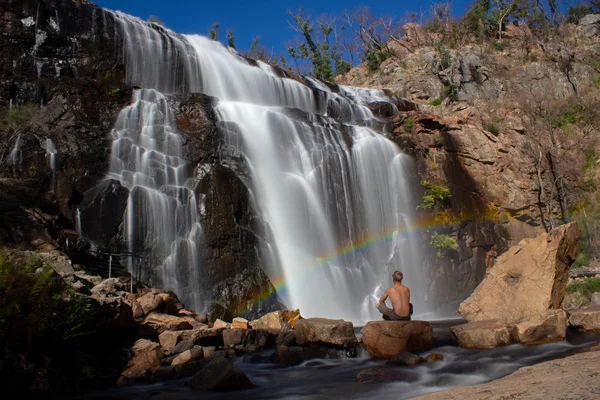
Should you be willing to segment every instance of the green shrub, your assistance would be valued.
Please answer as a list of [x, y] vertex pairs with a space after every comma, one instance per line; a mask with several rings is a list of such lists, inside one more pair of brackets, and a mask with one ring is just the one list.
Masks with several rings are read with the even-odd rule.
[[431, 247], [433, 247], [436, 251], [436, 256], [440, 259], [444, 257], [447, 251], [453, 249], [457, 248], [457, 243], [454, 238], [447, 234], [438, 234], [436, 231], [431, 237], [429, 242]]
[[593, 83], [595, 87], [600, 89], [600, 75], [597, 76], [593, 78]]
[[370, 72], [374, 72], [378, 70], [382, 62], [394, 55], [392, 51], [386, 49], [376, 50], [372, 49], [372, 50], [365, 52], [364, 59], [367, 63], [368, 69]]
[[587, 298], [591, 297], [592, 293], [596, 292], [600, 292], [600, 278], [596, 277], [592, 277], [590, 278], [584, 278], [578, 279], [567, 285], [567, 293], [573, 293], [577, 292], [587, 297]]
[[437, 49], [440, 55], [440, 65], [442, 70], [444, 70], [450, 67], [451, 66], [452, 58], [451, 52], [443, 47], [445, 46], [439, 45], [441, 46]]
[[429, 102], [429, 105], [436, 106], [442, 105], [441, 104], [443, 100], [442, 98], [438, 97]]
[[417, 209], [428, 210], [433, 209], [436, 204], [436, 201], [443, 202], [450, 196], [450, 192], [449, 188], [445, 185], [439, 184], [433, 184], [426, 180], [422, 180], [421, 184], [425, 189], [423, 196], [422, 202], [417, 207]]
[[412, 132], [413, 127], [415, 122], [413, 118], [409, 117], [407, 117], [402, 121], [403, 127], [406, 132]]
[[107, 96], [112, 97], [118, 97], [120, 94], [120, 90], [118, 89], [115, 89], [111, 90], [107, 90]]
[[453, 84], [449, 85], [444, 85], [442, 88], [441, 98], [448, 98], [450, 101], [455, 102], [459, 100], [459, 85], [457, 84]]
[[495, 136], [497, 136], [500, 134], [500, 130], [499, 129], [495, 124], [491, 123], [489, 124], [488, 124], [486, 129]]
[[506, 41], [495, 40], [493, 44], [495, 49], [499, 51], [502, 51], [508, 47], [508, 42]]
[[577, 123], [579, 118], [578, 117], [577, 113], [573, 111], [568, 111], [558, 117], [555, 118], [552, 122], [553, 127], [561, 129], [563, 129], [568, 125]]

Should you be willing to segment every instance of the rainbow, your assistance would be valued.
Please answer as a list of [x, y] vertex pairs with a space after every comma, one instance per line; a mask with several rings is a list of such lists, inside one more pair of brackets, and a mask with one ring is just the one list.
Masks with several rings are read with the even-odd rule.
[[278, 294], [285, 294], [287, 290], [287, 282], [293, 279], [306, 279], [306, 276], [332, 262], [351, 254], [362, 251], [380, 243], [393, 240], [400, 235], [412, 235], [427, 231], [432, 228], [437, 227], [448, 226], [447, 221], [440, 221], [437, 217], [421, 218], [416, 224], [402, 228], [396, 227], [386, 230], [382, 233], [372, 236], [353, 241], [325, 254], [315, 257], [315, 261], [302, 270], [301, 275], [282, 277], [271, 281], [272, 287], [264, 288], [247, 300], [233, 307], [233, 313], [235, 317], [245, 310], [253, 307], [264, 301], [275, 299]]

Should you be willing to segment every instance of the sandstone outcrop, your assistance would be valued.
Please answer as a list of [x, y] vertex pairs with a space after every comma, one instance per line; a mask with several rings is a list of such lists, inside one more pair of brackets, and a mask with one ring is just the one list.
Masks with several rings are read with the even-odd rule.
[[469, 323], [457, 326], [451, 328], [451, 333], [456, 343], [463, 348], [491, 348], [510, 344], [511, 339], [509, 330], [500, 320], [488, 320]]
[[153, 372], [160, 367], [161, 364], [162, 350], [159, 344], [145, 339], [139, 339], [134, 345], [131, 350], [133, 356], [128, 363], [126, 368], [122, 373], [118, 383], [122, 386], [137, 383], [149, 381]]
[[459, 311], [464, 318], [472, 322], [498, 319], [508, 326], [526, 318], [553, 309], [559, 309], [565, 293], [569, 267], [577, 255], [579, 233], [577, 223], [573, 222], [557, 228], [532, 240], [524, 241], [510, 249], [498, 258], [486, 277], [471, 296], [460, 305]]
[[280, 310], [268, 313], [257, 319], [249, 322], [249, 326], [255, 329], [272, 329], [295, 328], [298, 320], [302, 319], [299, 309], [293, 310]]
[[567, 316], [565, 311], [561, 310], [549, 310], [540, 314], [532, 316], [518, 322], [511, 330], [511, 337], [514, 342], [525, 344], [536, 344], [564, 340], [566, 336], [567, 325]]
[[362, 337], [362, 346], [370, 353], [376, 357], [388, 358], [404, 351], [418, 352], [430, 349], [433, 345], [433, 331], [431, 326], [428, 322], [422, 321], [370, 321], [361, 329]]
[[586, 308], [570, 311], [569, 322], [570, 325], [580, 330], [585, 331], [593, 331], [600, 332], [600, 306], [595, 306]]
[[301, 319], [296, 322], [296, 340], [298, 345], [303, 345], [311, 343], [345, 347], [353, 347], [357, 342], [354, 332], [353, 323], [342, 320], [334, 320], [322, 318], [310, 318], [308, 319]]

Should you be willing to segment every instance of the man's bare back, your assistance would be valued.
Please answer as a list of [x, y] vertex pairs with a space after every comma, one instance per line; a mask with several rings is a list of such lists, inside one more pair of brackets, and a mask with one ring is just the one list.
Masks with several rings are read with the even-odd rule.
[[410, 290], [405, 286], [398, 282], [395, 282], [393, 286], [387, 289], [386, 290], [380, 300], [380, 303], [383, 303], [389, 297], [391, 301], [393, 310], [397, 315], [402, 316], [410, 316]]

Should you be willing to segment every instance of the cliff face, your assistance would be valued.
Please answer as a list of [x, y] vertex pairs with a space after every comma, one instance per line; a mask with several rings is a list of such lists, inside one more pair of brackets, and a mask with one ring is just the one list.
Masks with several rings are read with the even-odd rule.
[[[68, 240], [77, 224], [76, 209], [80, 208], [91, 233], [94, 248], [109, 252], [120, 239], [128, 191], [115, 181], [101, 182], [107, 174], [112, 139], [110, 134], [120, 110], [131, 102], [132, 90], [125, 82], [126, 64], [122, 57], [122, 39], [113, 16], [87, 1], [69, 0], [29, 1], [13, 0], [0, 3], [0, 17], [3, 27], [0, 38], [0, 106], [3, 110], [0, 129], [0, 243], [27, 248], [60, 246], [85, 253], [90, 245], [80, 241], [76, 250]], [[209, 294], [210, 312], [213, 318], [227, 318], [234, 314], [252, 316], [279, 308], [273, 286], [259, 266], [247, 188], [232, 170], [237, 165], [219, 156], [219, 135], [209, 97], [201, 95], [177, 95], [168, 99], [179, 129], [185, 140], [185, 159], [197, 174], [196, 195], [203, 198], [205, 210], [201, 215], [204, 232], [199, 250], [204, 260], [201, 279]], [[226, 281], [228, 290], [221, 290]]]
[[405, 36], [388, 44], [397, 54], [382, 63], [377, 71], [369, 71], [365, 63], [336, 79], [343, 84], [384, 88], [396, 97], [401, 112], [396, 121], [393, 137], [400, 147], [413, 154], [417, 161], [419, 178], [448, 187], [450, 195], [438, 209], [426, 214], [424, 218], [436, 221], [423, 240], [428, 240], [433, 232], [443, 232], [455, 238], [458, 246], [447, 251], [443, 260], [431, 252], [425, 269], [432, 279], [432, 292], [453, 304], [475, 288], [496, 257], [523, 238], [535, 236], [546, 228], [560, 224], [566, 211], [596, 204], [590, 184], [597, 175], [589, 160], [595, 158], [597, 144], [591, 132], [597, 132], [598, 81], [600, 74], [597, 63], [600, 58], [597, 31], [592, 31], [582, 22], [580, 26], [565, 24], [547, 37], [537, 39], [526, 25], [508, 24], [501, 47], [489, 42], [470, 42], [465, 36], [460, 43], [451, 43], [415, 24], [404, 25]]

